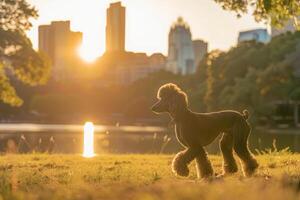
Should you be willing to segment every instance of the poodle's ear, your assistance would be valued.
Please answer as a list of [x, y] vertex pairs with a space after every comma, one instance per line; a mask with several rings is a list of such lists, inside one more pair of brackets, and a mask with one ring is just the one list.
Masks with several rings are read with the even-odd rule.
[[183, 105], [188, 106], [188, 99], [186, 93], [181, 90], [177, 93], [176, 97], [177, 101], [182, 103]]
[[184, 92], [180, 92], [175, 94], [170, 98], [169, 103], [169, 108], [170, 112], [174, 113], [181, 112], [179, 111], [187, 107], [188, 105], [187, 97], [185, 93]]

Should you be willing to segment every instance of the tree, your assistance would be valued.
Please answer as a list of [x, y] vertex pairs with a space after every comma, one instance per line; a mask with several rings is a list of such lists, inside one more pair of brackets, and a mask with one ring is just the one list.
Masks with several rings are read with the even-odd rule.
[[271, 116], [275, 108], [275, 102], [288, 101], [300, 101], [300, 75], [299, 70], [300, 56], [300, 32], [282, 35], [273, 38], [271, 42], [267, 44], [263, 44], [252, 42], [248, 42], [242, 43], [226, 52], [221, 53], [211, 52], [200, 65], [198, 70], [203, 72], [206, 68], [206, 77], [201, 84], [206, 85], [206, 91], [203, 99], [206, 104], [208, 111], [223, 109], [231, 109], [241, 110], [246, 108], [255, 111], [255, 116]]
[[12, 85], [10, 79], [15, 78], [19, 80], [23, 83], [31, 86], [40, 85], [46, 83], [50, 73], [50, 66], [44, 56], [34, 50], [30, 41], [26, 35], [26, 31], [28, 31], [32, 26], [30, 19], [38, 17], [37, 10], [31, 6], [24, 0], [0, 0], [0, 101], [1, 101], [12, 106], [21, 106], [23, 102], [21, 98], [17, 94], [15, 89]]
[[257, 21], [267, 21], [271, 20], [272, 25], [282, 26], [289, 20], [293, 20], [295, 25], [296, 26], [300, 26], [297, 19], [300, 14], [300, 0], [215, 0], [215, 2], [221, 4], [222, 8], [226, 10], [230, 10], [236, 12], [238, 16], [240, 16], [245, 13], [249, 12], [251, 9], [253, 15]]

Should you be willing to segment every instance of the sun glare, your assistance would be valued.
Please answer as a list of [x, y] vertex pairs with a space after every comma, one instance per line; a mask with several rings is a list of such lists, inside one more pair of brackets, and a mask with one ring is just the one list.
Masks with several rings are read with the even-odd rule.
[[87, 47], [89, 46], [82, 45], [78, 50], [79, 55], [81, 58], [82, 59], [86, 62], [91, 63], [95, 61], [99, 55], [97, 55], [97, 54], [94, 50], [94, 49]]
[[84, 126], [84, 146], [83, 157], [90, 158], [95, 156], [94, 151], [94, 126], [92, 122], [86, 122]]

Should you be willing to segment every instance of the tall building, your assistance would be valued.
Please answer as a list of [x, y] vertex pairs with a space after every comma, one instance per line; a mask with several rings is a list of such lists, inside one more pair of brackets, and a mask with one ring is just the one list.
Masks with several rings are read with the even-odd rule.
[[[278, 28], [273, 26], [271, 26], [271, 36], [274, 37], [278, 35], [283, 34], [287, 32], [292, 32], [292, 33], [296, 31], [297, 30], [294, 24], [293, 20], [290, 20], [286, 22], [282, 28]], [[300, 23], [300, 17], [299, 15], [298, 20]]]
[[208, 51], [208, 43], [202, 40], [194, 40], [193, 42], [193, 46], [195, 58], [195, 64], [197, 68], [198, 65], [207, 53]]
[[54, 56], [53, 47], [53, 40], [51, 32], [51, 26], [47, 25], [40, 25], [38, 29], [39, 36], [38, 37], [38, 47], [40, 51], [42, 51], [47, 54], [47, 56], [52, 60], [52, 64], [54, 61], [53, 61]]
[[68, 69], [73, 61], [76, 59], [77, 55], [76, 51], [82, 42], [82, 32], [72, 32], [70, 29], [70, 21], [55, 21], [48, 25], [43, 25], [39, 26], [39, 50], [43, 52], [48, 55], [52, 64], [52, 75], [55, 80], [64, 79], [69, 74]]
[[169, 43], [167, 63], [167, 69], [173, 73], [185, 75], [194, 73], [196, 71], [195, 62], [195, 58], [193, 44], [192, 37], [189, 25], [185, 22], [184, 22], [183, 18], [179, 17], [175, 23], [173, 25], [169, 33]]
[[106, 34], [106, 51], [109, 52], [124, 52], [125, 50], [125, 7], [121, 6], [121, 2], [116, 2], [118, 3], [114, 3], [110, 4], [110, 6], [107, 10], [107, 15]]
[[239, 33], [238, 39], [238, 43], [246, 41], [254, 41], [263, 43], [267, 43], [269, 42], [271, 38], [269, 33], [268, 33], [267, 29], [255, 29], [253, 30], [243, 31]]

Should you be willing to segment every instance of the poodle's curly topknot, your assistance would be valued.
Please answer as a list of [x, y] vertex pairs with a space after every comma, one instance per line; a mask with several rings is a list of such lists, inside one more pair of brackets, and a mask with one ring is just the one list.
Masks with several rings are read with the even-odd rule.
[[158, 91], [157, 96], [158, 99], [164, 98], [176, 95], [183, 98], [186, 104], [188, 103], [188, 99], [186, 93], [181, 90], [176, 84], [172, 83], [168, 83], [166, 84], [161, 86]]

